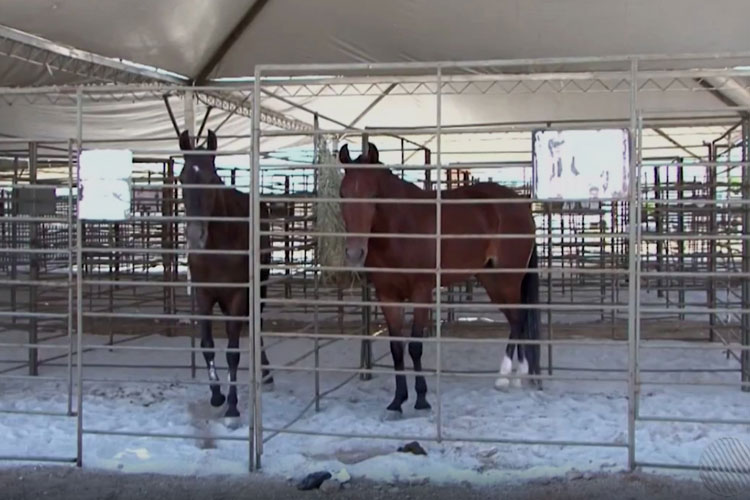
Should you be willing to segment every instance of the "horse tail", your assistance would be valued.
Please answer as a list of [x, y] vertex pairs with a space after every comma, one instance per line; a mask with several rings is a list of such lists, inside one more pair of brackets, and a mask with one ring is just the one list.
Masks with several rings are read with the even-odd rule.
[[[539, 276], [537, 272], [527, 272], [522, 280], [521, 289], [521, 304], [539, 304]], [[540, 311], [537, 309], [524, 309], [525, 315], [523, 330], [525, 338], [529, 340], [538, 340], [540, 329]], [[529, 373], [533, 375], [541, 375], [540, 362], [540, 344], [525, 344], [525, 350], [526, 358], [529, 364]], [[537, 270], [538, 266], [537, 244], [534, 243], [528, 265], [529, 269]]]

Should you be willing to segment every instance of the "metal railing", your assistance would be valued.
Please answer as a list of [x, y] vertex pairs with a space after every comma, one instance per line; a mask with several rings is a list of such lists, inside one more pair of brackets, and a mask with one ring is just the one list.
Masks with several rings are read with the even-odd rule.
[[[426, 308], [431, 312], [434, 333], [419, 339], [426, 345], [434, 346], [436, 353], [434, 365], [419, 372], [386, 368], [377, 364], [378, 358], [362, 364], [352, 350], [353, 365], [347, 367], [345, 361], [334, 366], [323, 366], [320, 353], [330, 346], [346, 341], [365, 342], [369, 345], [394, 341], [412, 342], [413, 337], [384, 335], [381, 328], [376, 336], [361, 328], [355, 328], [356, 333], [322, 331], [329, 323], [342, 322], [341, 310], [346, 309], [356, 314], [365, 309], [370, 315], [365, 323], [369, 324], [379, 306], [400, 306], [404, 304], [368, 299], [369, 291], [358, 298], [352, 298], [352, 294], [335, 296], [333, 290], [323, 293], [319, 290], [318, 275], [326, 271], [359, 273], [373, 272], [429, 274], [434, 276], [437, 289], [454, 274], [476, 275], [526, 272], [526, 269], [489, 269], [485, 268], [445, 269], [439, 265], [410, 268], [368, 268], [341, 266], [322, 266], [312, 260], [300, 263], [275, 261], [270, 264], [261, 264], [261, 236], [279, 239], [298, 237], [308, 240], [345, 237], [346, 233], [313, 230], [309, 226], [260, 230], [261, 220], [259, 206], [261, 202], [316, 205], [322, 203], [405, 203], [435, 207], [436, 220], [440, 220], [443, 211], [468, 203], [527, 203], [534, 207], [551, 205], [563, 201], [534, 198], [486, 200], [461, 200], [443, 199], [439, 192], [434, 198], [421, 200], [392, 198], [345, 200], [315, 196], [314, 192], [302, 196], [276, 195], [263, 190], [262, 173], [270, 167], [261, 162], [262, 139], [293, 135], [312, 137], [362, 133], [362, 129], [347, 127], [324, 129], [315, 127], [308, 132], [273, 131], [261, 128], [259, 116], [253, 116], [252, 148], [239, 151], [250, 156], [252, 167], [250, 185], [247, 195], [253, 208], [249, 217], [218, 217], [210, 218], [188, 217], [176, 211], [162, 216], [134, 216], [128, 223], [157, 225], [197, 221], [248, 223], [248, 250], [188, 250], [180, 248], [176, 240], [170, 248], [131, 247], [120, 245], [102, 247], [91, 244], [85, 239], [84, 228], [86, 221], [77, 217], [79, 199], [72, 194], [79, 181], [76, 175], [76, 156], [87, 144], [83, 122], [87, 93], [140, 92], [139, 86], [67, 89], [64, 93], [73, 95], [77, 110], [78, 135], [74, 140], [62, 141], [68, 151], [67, 179], [58, 186], [68, 188], [66, 214], [48, 217], [10, 215], [2, 220], [8, 224], [27, 224], [40, 226], [53, 223], [67, 226], [67, 248], [0, 248], [0, 254], [16, 255], [24, 254], [33, 259], [37, 255], [55, 255], [68, 261], [68, 268], [58, 282], [38, 277], [15, 276], [0, 282], [10, 287], [29, 287], [37, 294], [43, 289], [59, 289], [63, 294], [64, 312], [40, 309], [1, 311], [0, 316], [34, 321], [57, 320], [64, 323], [64, 344], [47, 343], [36, 334], [43, 329], [36, 325], [22, 342], [0, 342], [0, 349], [26, 350], [29, 354], [29, 361], [14, 360], [13, 371], [0, 374], [0, 379], [23, 381], [58, 381], [67, 385], [67, 408], [63, 411], [24, 412], [12, 409], [0, 409], [0, 412], [34, 414], [76, 419], [76, 452], [69, 457], [20, 457], [15, 454], [4, 456], [0, 459], [42, 461], [74, 461], [81, 465], [84, 457], [84, 436], [124, 436], [175, 439], [224, 439], [248, 443], [248, 467], [253, 471], [261, 466], [264, 444], [282, 434], [312, 435], [336, 437], [398, 440], [415, 439], [443, 442], [471, 441], [484, 443], [621, 448], [628, 450], [628, 467], [690, 467], [684, 464], [660, 464], [639, 459], [637, 433], [639, 423], [662, 422], [714, 424], [721, 425], [748, 425], [744, 420], [702, 418], [682, 416], [670, 417], [642, 414], [639, 407], [642, 386], [661, 384], [677, 386], [684, 384], [742, 387], [743, 391], [750, 389], [750, 342], [748, 320], [750, 316], [750, 292], [747, 279], [750, 275], [748, 249], [747, 219], [749, 206], [747, 173], [742, 181], [743, 197], [723, 200], [665, 199], [644, 199], [639, 182], [643, 165], [643, 132], [652, 117], [658, 118], [668, 111], [677, 114], [674, 110], [647, 109], [639, 105], [640, 86], [632, 83], [661, 78], [695, 78], [721, 76], [749, 76], [748, 71], [707, 69], [658, 71], [653, 69], [639, 71], [639, 62], [654, 63], [662, 60], [656, 56], [643, 58], [588, 58], [516, 61], [486, 61], [470, 63], [408, 63], [392, 65], [370, 65], [258, 66], [255, 71], [257, 86], [243, 87], [240, 91], [253, 91], [253, 109], [259, 109], [263, 99], [273, 99], [262, 94], [268, 72], [289, 74], [310, 70], [349, 73], [360, 71], [423, 71], [430, 75], [406, 78], [435, 84], [433, 94], [435, 98], [435, 125], [412, 128], [407, 131], [399, 127], [382, 127], [367, 130], [367, 137], [436, 134], [435, 164], [415, 167], [420, 170], [435, 170], [434, 179], [441, 179], [449, 166], [443, 163], [444, 148], [441, 139], [454, 131], [443, 125], [442, 104], [447, 84], [462, 80], [463, 75], [447, 74], [448, 70], [512, 66], [520, 64], [535, 66], [556, 63], [582, 64], [615, 63], [621, 66], [615, 71], [595, 71], [554, 74], [541, 73], [524, 75], [482, 75], [480, 80], [497, 81], [527, 78], [531, 80], [594, 80], [614, 78], [624, 82], [630, 108], [628, 118], [631, 143], [629, 174], [630, 190], [627, 197], [597, 200], [603, 204], [621, 203], [629, 207], [622, 224], [609, 230], [575, 232], [572, 228], [557, 230], [549, 225], [534, 235], [514, 234], [491, 235], [492, 239], [501, 241], [535, 238], [538, 245], [547, 245], [549, 260], [540, 255], [540, 268], [532, 271], [540, 276], [540, 285], [547, 288], [547, 301], [536, 305], [512, 303], [503, 304], [503, 308], [524, 310], [535, 309], [546, 312], [548, 337], [538, 341], [547, 355], [546, 373], [542, 375], [507, 374], [510, 379], [554, 381], [587, 381], [597, 383], [618, 382], [626, 387], [628, 397], [627, 436], [626, 441], [532, 439], [512, 438], [507, 435], [489, 436], [475, 436], [457, 433], [447, 424], [442, 399], [446, 379], [459, 380], [495, 377], [497, 372], [477, 369], [463, 370], [445, 365], [443, 349], [450, 345], [498, 346], [507, 343], [506, 338], [457, 338], [450, 335], [450, 325], [445, 321], [446, 315], [468, 310], [485, 312], [498, 310], [498, 304], [478, 302], [472, 290], [472, 300], [464, 302], [461, 298], [469, 292], [436, 293], [432, 302], [408, 303], [409, 307]], [[217, 353], [239, 352], [243, 358], [251, 360], [248, 368], [241, 368], [244, 378], [232, 383], [246, 390], [239, 398], [245, 399], [251, 416], [247, 436], [228, 435], [210, 436], [203, 432], [190, 433], [174, 432], [140, 432], [83, 425], [87, 404], [84, 387], [102, 384], [119, 384], [125, 382], [144, 384], [163, 382], [145, 378], [99, 377], [87, 373], [87, 369], [98, 367], [122, 368], [152, 365], [138, 365], [89, 362], [83, 354], [106, 350], [124, 355], [140, 352], [180, 353], [190, 357], [190, 363], [163, 366], [192, 372], [191, 377], [178, 379], [180, 384], [205, 386], [206, 382], [196, 381], [196, 354], [208, 350], [195, 345], [194, 331], [190, 337], [190, 344], [185, 346], [165, 346], [133, 345], [127, 339], [102, 343], [92, 341], [94, 331], [86, 327], [92, 320], [107, 321], [160, 321], [173, 326], [182, 322], [209, 320], [221, 323], [234, 320], [249, 324], [248, 333], [243, 339], [248, 345], [237, 349], [222, 348], [220, 343], [213, 351]], [[151, 256], [218, 255], [247, 256], [250, 263], [248, 276], [235, 283], [189, 283], [194, 290], [204, 287], [248, 288], [248, 314], [239, 316], [203, 315], [174, 308], [167, 311], [133, 310], [99, 309], [87, 292], [95, 287], [121, 288], [137, 294], [155, 288], [181, 289], [187, 285], [179, 281], [141, 279], [135, 275], [122, 279], [94, 274], [84, 275], [87, 256], [114, 253], [119, 255], [142, 254]], [[333, 391], [363, 375], [373, 376], [412, 375], [418, 374], [434, 379], [435, 427], [418, 436], [378, 433], [317, 432], [295, 426], [302, 417]], [[660, 374], [664, 371], [642, 367], [638, 358], [642, 350], [660, 348], [671, 348], [674, 344], [645, 341], [641, 337], [643, 327], [650, 316], [676, 313], [686, 316], [697, 315], [739, 314], [743, 321], [734, 327], [741, 333], [739, 340], [703, 345], [680, 345], [679, 349], [721, 349], [736, 352], [742, 366], [735, 371], [741, 375], [736, 382], [678, 382], [641, 379], [644, 373]], [[265, 350], [270, 351], [294, 339], [302, 339], [314, 345], [288, 363], [272, 362], [267, 368], [282, 378], [285, 374], [310, 373], [315, 377], [315, 387], [307, 404], [285, 424], [273, 425], [264, 422], [264, 397], [261, 362], [261, 337], [266, 341]], [[704, 240], [732, 242], [738, 246], [743, 258], [741, 272], [729, 272], [715, 268], [702, 271], [645, 269], [643, 249], [646, 242], [699, 241]], [[653, 234], [642, 229], [641, 218], [647, 202], [662, 207], [666, 210], [702, 204], [710, 208], [724, 207], [740, 211], [743, 222], [741, 233], [721, 234], [717, 231], [706, 234]], [[740, 308], [729, 304], [688, 305], [685, 301], [676, 307], [643, 303], [640, 292], [642, 284], [653, 278], [688, 279], [717, 279], [729, 276], [742, 282]], [[553, 337], [552, 329], [557, 327], [552, 320], [552, 314], [589, 312], [593, 311], [611, 317], [612, 325], [621, 314], [627, 322], [627, 337], [623, 340], [575, 340]], [[627, 368], [607, 369], [555, 366], [552, 361], [553, 348], [560, 346], [581, 346], [586, 345], [628, 349]], [[611, 256], [596, 261], [594, 267], [562, 267], [566, 250], [560, 250], [559, 267], [546, 265], [554, 260], [553, 250], [574, 239], [600, 245], [621, 245], [628, 249], [622, 252], [612, 250]], [[260, 304], [265, 303], [267, 309], [280, 315], [285, 311], [315, 311], [315, 317], [296, 325], [271, 329], [261, 326]], [[444, 234], [441, 224], [435, 224], [433, 230], [416, 233], [377, 234], [378, 238], [396, 237], [406, 239], [448, 242], [457, 239], [487, 239], [486, 234]], [[589, 301], [572, 298], [576, 279], [601, 279], [603, 290], [612, 294], [612, 300], [597, 296]], [[281, 292], [279, 284], [286, 283], [292, 288], [298, 276], [314, 291], [314, 295], [288, 296]], [[571, 303], [552, 299], [556, 289], [552, 279], [567, 280]], [[507, 127], [498, 125], [494, 127], [477, 126], [461, 128], [460, 133], [490, 133], [507, 131]], [[708, 161], [699, 163], [708, 168], [731, 165], [745, 167], [750, 159], [744, 156], [741, 161]], [[345, 377], [343, 382], [327, 390], [321, 387], [320, 377], [333, 374]], [[41, 376], [33, 372], [44, 366], [64, 369], [64, 376]], [[314, 172], [328, 168], [340, 168], [339, 164], [315, 163], [300, 166]], [[180, 156], [183, 151], [173, 150], [148, 151], [148, 155]], [[273, 277], [266, 282], [261, 280], [260, 270], [278, 271], [281, 278]], [[434, 243], [435, 255], [430, 260], [440, 264], [444, 245]], [[3, 139], [0, 143], [40, 142], [43, 138]], [[362, 167], [407, 169], [411, 167], [393, 163], [388, 165]], [[356, 75], [350, 81], [336, 80], [334, 85], [351, 85], [363, 77]], [[189, 186], [140, 186], [144, 189], [175, 189]], [[259, 298], [264, 285], [276, 293], [264, 299]], [[60, 351], [61, 355], [45, 358], [39, 354], [47, 350]], [[19, 374], [15, 365], [33, 370], [28, 376]], [[277, 89], [286, 85], [274, 79], [269, 85]], [[313, 359], [312, 366], [301, 366], [299, 361]], [[615, 257], [627, 259], [624, 265], [614, 263]], [[620, 300], [620, 294], [627, 285], [626, 300]], [[146, 89], [143, 93], [156, 95], [156, 89]], [[590, 202], [586, 200], [563, 200], [569, 203]], [[232, 189], [237, 186], [216, 186], [215, 189]], [[227, 92], [227, 87], [222, 86], [211, 90]], [[545, 215], [537, 211], [537, 221], [543, 220]], [[492, 165], [480, 164], [477, 168], [488, 169]], [[47, 89], [48, 93], [64, 91], [60, 89]], [[748, 131], [748, 123], [743, 122], [743, 131]], [[526, 344], [530, 341], [518, 340], [518, 344]], [[23, 93], [16, 90], [10, 94], [19, 95]], [[566, 372], [583, 372], [580, 376]], [[181, 305], [186, 307], [192, 296]], [[473, 74], [465, 79], [478, 79]], [[301, 85], [298, 80], [288, 85]], [[314, 284], [307, 282], [309, 274]], [[316, 83], [312, 81], [304, 84], [311, 86]], [[698, 115], [709, 111], [697, 110]], [[360, 236], [373, 236], [363, 232]], [[470, 170], [471, 165], [461, 166]], [[18, 183], [25, 186], [35, 184]]]

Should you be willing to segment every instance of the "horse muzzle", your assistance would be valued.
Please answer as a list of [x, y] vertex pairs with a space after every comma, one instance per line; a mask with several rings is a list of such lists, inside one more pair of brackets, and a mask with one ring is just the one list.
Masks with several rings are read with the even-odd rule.
[[365, 261], [367, 252], [365, 247], [359, 246], [347, 246], [345, 253], [347, 265], [353, 267], [360, 267], [364, 266]]

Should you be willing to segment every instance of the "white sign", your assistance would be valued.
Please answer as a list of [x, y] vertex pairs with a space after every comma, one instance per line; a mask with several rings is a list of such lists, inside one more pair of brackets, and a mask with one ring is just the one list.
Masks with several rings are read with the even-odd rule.
[[133, 156], [131, 150], [88, 150], [82, 152], [80, 156], [79, 218], [93, 220], [123, 220], [129, 217], [131, 205], [131, 182], [133, 166]]
[[536, 175], [536, 194], [537, 198], [570, 199], [626, 198], [628, 191], [629, 147], [628, 131], [624, 129], [604, 129], [600, 130], [535, 131], [533, 135], [533, 151], [534, 171]]

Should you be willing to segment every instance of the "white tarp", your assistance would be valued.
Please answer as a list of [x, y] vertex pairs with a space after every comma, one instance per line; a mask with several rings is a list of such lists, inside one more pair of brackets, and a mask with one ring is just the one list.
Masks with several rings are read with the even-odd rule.
[[131, 150], [103, 150], [99, 149], [83, 151], [80, 156], [80, 170], [79, 207], [81, 219], [117, 221], [126, 219], [130, 216], [131, 198], [131, 182], [133, 167], [133, 155]]
[[607, 129], [605, 130], [576, 130], [536, 131], [533, 136], [534, 151], [533, 158], [536, 174], [536, 196], [540, 198], [578, 199], [625, 198], [628, 192], [628, 168], [629, 164], [628, 143], [628, 131], [621, 129]]

